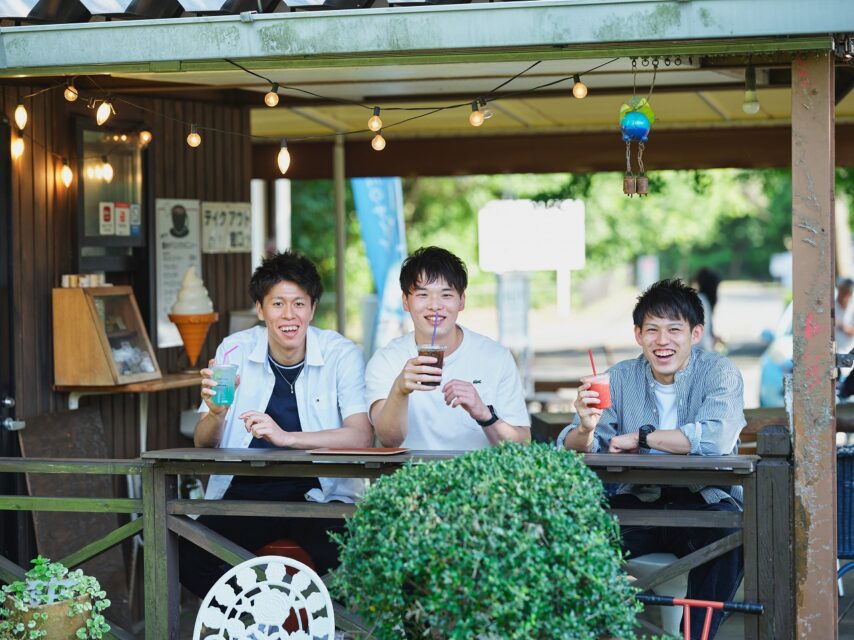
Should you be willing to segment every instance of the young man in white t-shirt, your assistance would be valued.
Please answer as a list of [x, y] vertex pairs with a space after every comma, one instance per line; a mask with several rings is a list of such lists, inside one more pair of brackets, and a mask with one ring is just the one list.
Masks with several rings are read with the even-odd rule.
[[[366, 368], [366, 388], [369, 417], [383, 446], [438, 450], [473, 450], [506, 441], [530, 442], [530, 421], [520, 377], [511, 353], [496, 342], [457, 324], [457, 315], [465, 308], [466, 267], [458, 257], [438, 246], [418, 249], [403, 262], [400, 278], [404, 309], [412, 316], [414, 331], [394, 340], [374, 354]], [[432, 343], [445, 346], [443, 367], [439, 369], [435, 356], [418, 356], [417, 345]]]

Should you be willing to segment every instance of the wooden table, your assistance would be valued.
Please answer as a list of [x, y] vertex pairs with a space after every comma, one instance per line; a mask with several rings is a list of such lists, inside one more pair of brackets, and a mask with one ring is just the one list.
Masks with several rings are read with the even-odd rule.
[[[355, 505], [221, 500], [178, 500], [174, 480], [177, 474], [224, 474], [280, 477], [348, 477], [375, 478], [392, 473], [405, 463], [446, 460], [462, 455], [460, 451], [416, 451], [390, 456], [360, 455], [313, 455], [303, 451], [267, 449], [216, 449], [190, 448], [147, 452], [142, 457], [146, 463], [143, 476], [146, 593], [145, 604], [146, 636], [149, 640], [178, 639], [179, 594], [177, 553], [178, 537], [185, 537], [233, 565], [254, 555], [186, 517], [191, 514], [298, 517], [349, 517], [355, 511]], [[655, 584], [683, 572], [744, 542], [746, 555], [757, 558], [757, 537], [754, 525], [756, 508], [756, 456], [707, 457], [589, 454], [584, 459], [606, 482], [683, 485], [695, 484], [742, 485], [745, 491], [745, 514], [724, 512], [703, 514], [701, 519], [696, 511], [630, 511], [617, 513], [623, 523], [744, 528], [744, 535], [740, 532], [680, 560], [662, 571], [667, 574]], [[745, 568], [745, 598], [756, 601], [757, 571]], [[645, 582], [656, 581], [656, 576], [650, 576]], [[757, 634], [748, 632], [747, 637], [752, 639]]]

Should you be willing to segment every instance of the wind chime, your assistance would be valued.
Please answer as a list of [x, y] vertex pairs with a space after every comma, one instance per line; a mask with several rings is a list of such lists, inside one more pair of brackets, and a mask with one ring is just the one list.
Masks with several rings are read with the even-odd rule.
[[[647, 195], [649, 190], [649, 181], [644, 172], [643, 154], [651, 126], [655, 120], [655, 116], [649, 102], [654, 87], [658, 64], [658, 59], [654, 58], [652, 62], [653, 70], [653, 77], [647, 98], [637, 96], [637, 60], [632, 58], [633, 88], [633, 96], [620, 107], [620, 124], [623, 140], [626, 145], [626, 171], [623, 184], [623, 192], [630, 197], [636, 195], [643, 196]], [[637, 175], [633, 172], [631, 158], [633, 141], [637, 143], [637, 159], [638, 171]]]

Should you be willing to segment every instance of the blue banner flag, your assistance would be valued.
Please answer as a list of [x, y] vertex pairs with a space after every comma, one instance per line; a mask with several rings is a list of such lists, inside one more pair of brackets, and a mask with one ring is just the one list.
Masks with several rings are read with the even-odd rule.
[[357, 214], [377, 294], [377, 308], [370, 345], [365, 345], [368, 354], [405, 332], [406, 315], [402, 307], [399, 283], [399, 272], [402, 261], [407, 255], [403, 214], [403, 203], [401, 178], [353, 178], [351, 182]]

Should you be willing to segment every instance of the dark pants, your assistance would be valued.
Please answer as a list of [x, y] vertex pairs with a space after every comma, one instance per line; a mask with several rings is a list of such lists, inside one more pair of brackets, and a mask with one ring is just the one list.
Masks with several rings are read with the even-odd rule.
[[[291, 538], [311, 556], [319, 576], [338, 566], [338, 548], [328, 537], [329, 532], [341, 532], [344, 528], [344, 521], [340, 519], [221, 516], [202, 516], [196, 521], [252, 552], [273, 541], [283, 538]], [[179, 543], [179, 561], [180, 581], [189, 590], [200, 598], [204, 597], [216, 581], [228, 570], [231, 566], [196, 545], [182, 538]], [[233, 482], [223, 499], [304, 501], [304, 484], [298, 482], [283, 489], [281, 483], [275, 483], [269, 488], [261, 484], [243, 485]]]
[[[738, 529], [635, 526], [622, 526], [621, 530], [623, 546], [632, 558], [650, 553], [659, 552], [671, 553], [681, 558], [731, 533]], [[690, 571], [688, 575], [687, 598], [717, 601], [732, 600], [743, 575], [743, 548], [739, 547]], [[642, 502], [634, 495], [619, 495], [608, 498], [613, 509], [668, 509], [710, 511], [739, 511], [738, 507], [728, 501], [708, 505], [699, 493], [695, 494], [686, 489], [663, 488], [662, 498], [654, 502]], [[705, 613], [704, 609], [691, 609], [691, 640], [699, 640], [702, 636]], [[710, 640], [714, 637], [723, 619], [723, 612], [714, 610], [709, 636]]]

